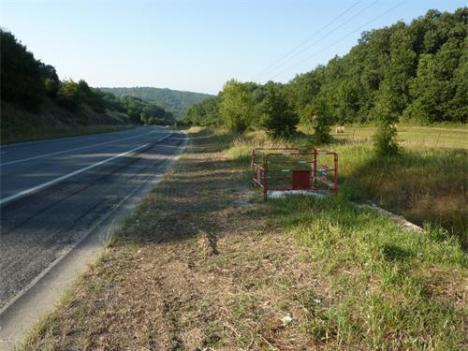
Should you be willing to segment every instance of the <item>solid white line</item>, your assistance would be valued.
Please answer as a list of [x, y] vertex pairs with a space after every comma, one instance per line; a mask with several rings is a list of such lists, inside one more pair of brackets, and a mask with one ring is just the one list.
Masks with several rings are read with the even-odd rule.
[[[138, 135], [130, 137], [108, 141], [87, 146], [79, 147], [62, 151], [60, 151], [39, 155], [30, 157], [22, 159], [11, 161], [0, 164], [0, 167], [6, 166], [33, 160], [38, 159], [44, 158], [49, 156], [53, 156], [68, 153], [74, 151], [87, 149], [92, 148], [98, 146], [109, 144], [120, 141], [132, 139], [144, 137], [146, 135], [152, 134], [156, 132], [157, 131], [153, 131], [149, 133], [144, 135]], [[163, 134], [165, 133], [160, 133]]]
[[[54, 267], [61, 261], [83, 241], [87, 238], [89, 234], [99, 227], [109, 218], [113, 215], [113, 213], [120, 209], [125, 202], [142, 188], [153, 175], [149, 175], [146, 179], [144, 184], [140, 184], [137, 188], [133, 190], [115, 205], [114, 205], [112, 209], [95, 223], [91, 227], [85, 234], [66, 251], [54, 261], [36, 277], [25, 287], [19, 292], [8, 302], [4, 306], [0, 308], [0, 316], [20, 298], [35, 285]], [[180, 158], [181, 153], [184, 151], [188, 141], [188, 137], [186, 137], [181, 145], [177, 146], [178, 150], [174, 154], [173, 160], [162, 161], [172, 163]], [[171, 168], [167, 166], [162, 175], [158, 175], [153, 183], [155, 185], [162, 181], [164, 174]], [[166, 137], [159, 140], [158, 141], [165, 139]], [[132, 152], [132, 150], [127, 152], [127, 153]]]
[[34, 193], [56, 184], [67, 179], [84, 172], [109, 162], [118, 158], [147, 147], [150, 144], [144, 144], [128, 151], [109, 158], [98, 162], [65, 175], [31, 188], [27, 189], [15, 194], [5, 198], [0, 199], [0, 206], [3, 206], [9, 203], [17, 200], [25, 196], [30, 195]]
[[[78, 139], [82, 139], [83, 141], [88, 140], [96, 139], [105, 134], [107, 135], [116, 134], [121, 134], [125, 133], [129, 131], [138, 130], [138, 127], [134, 127], [130, 128], [116, 131], [101, 133], [96, 133], [88, 134], [73, 136], [68, 136], [45, 139], [33, 140], [21, 142], [2, 145], [0, 147], [2, 149], [8, 150], [10, 148], [26, 146], [33, 144], [53, 143], [58, 142], [62, 142], [65, 140], [69, 141]], [[144, 127], [139, 127], [142, 128]]]
[[[99, 228], [110, 218], [114, 215], [119, 215], [119, 211], [122, 211], [122, 206], [128, 199], [142, 190], [151, 177], [151, 176], [146, 178], [145, 183], [139, 186], [135, 189], [123, 199], [96, 223], [76, 242], [65, 252], [60, 256], [35, 278], [12, 299], [4, 306], [0, 310], [0, 322], [4, 313], [15, 304], [18, 300], [24, 296], [40, 281], [51, 271], [60, 264], [68, 256], [83, 242], [93, 233], [98, 232], [103, 230], [103, 228]], [[163, 176], [170, 170], [175, 161], [179, 159], [180, 155], [184, 150], [188, 141], [188, 137], [186, 137], [178, 152], [175, 153], [175, 157], [170, 161], [163, 161], [170, 164], [166, 167], [163, 173], [158, 175], [155, 180], [150, 183], [154, 186], [163, 180]], [[12, 343], [12, 339], [6, 339], [0, 338], [0, 347], [4, 343], [9, 347], [8, 343]], [[60, 275], [53, 277], [55, 282], [60, 279]], [[66, 292], [72, 287], [69, 283], [65, 290]], [[128, 211], [130, 211], [137, 206], [136, 202]], [[121, 221], [125, 217], [122, 213]], [[36, 317], [38, 317], [37, 309], [36, 311]], [[32, 324], [28, 320], [26, 323]], [[0, 327], [0, 333], [2, 331]], [[82, 273], [79, 274], [81, 277]]]

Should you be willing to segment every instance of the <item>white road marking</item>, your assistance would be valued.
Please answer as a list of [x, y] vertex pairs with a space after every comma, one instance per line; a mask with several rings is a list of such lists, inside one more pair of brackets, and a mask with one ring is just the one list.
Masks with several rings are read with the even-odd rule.
[[[29, 330], [38, 317], [47, 313], [54, 307], [54, 303], [48, 302], [46, 308], [41, 298], [46, 294], [50, 298], [50, 286], [55, 287], [54, 291], [62, 291], [67, 290], [70, 286], [66, 270], [63, 269], [55, 272], [55, 273], [47, 285], [43, 284], [40, 288], [39, 293], [33, 293], [25, 304], [28, 308], [28, 314], [29, 318], [23, 319], [14, 317], [10, 319], [6, 317], [10, 325], [6, 325], [0, 328], [0, 347], [9, 347], [25, 337], [23, 334]], [[83, 242], [96, 231], [102, 231], [101, 225], [105, 224], [107, 220], [114, 216], [119, 216], [119, 211], [122, 211], [122, 206], [129, 198], [138, 193], [144, 185], [140, 185], [137, 189], [135, 189], [123, 199], [114, 207], [91, 227], [84, 236], [83, 236], [49, 266], [35, 278], [12, 299], [4, 306], [0, 310], [0, 319], [13, 306], [23, 297], [27, 295], [47, 274], [64, 262], [63, 260]], [[181, 154], [184, 150], [188, 141], [188, 137], [185, 137], [183, 144], [179, 148], [169, 166], [164, 170], [163, 174], [159, 174], [152, 184], [155, 185], [162, 181], [164, 174], [171, 168], [174, 161], [178, 160]], [[62, 294], [56, 293], [53, 299], [57, 302]], [[124, 219], [124, 214], [120, 214], [119, 220]], [[130, 211], [135, 205], [134, 203], [131, 208], [125, 213], [130, 213]], [[13, 316], [17, 316], [19, 314], [12, 312]], [[85, 263], [80, 263], [82, 269]], [[24, 308], [19, 311], [24, 314]], [[18, 325], [21, 329], [18, 335]], [[75, 259], [72, 264], [77, 264]], [[22, 322], [18, 324], [15, 324], [18, 321]], [[86, 248], [88, 253], [90, 248]], [[96, 251], [96, 255], [101, 251]], [[150, 177], [145, 180], [149, 181]]]
[[[46, 158], [44, 157], [52, 156], [69, 153], [69, 152], [87, 149], [92, 148], [98, 146], [109, 144], [116, 142], [143, 137], [144, 135], [138, 135], [136, 136], [128, 137], [95, 144], [81, 147], [74, 148], [66, 150], [49, 153], [30, 157], [22, 159], [1, 163], [0, 166], [1, 167], [29, 161], [37, 159]], [[153, 131], [145, 135], [152, 134], [159, 131]]]
[[[47, 139], [43, 139], [27, 141], [16, 143], [1, 145], [1, 149], [5, 149], [7, 150], [10, 148], [26, 146], [33, 144], [53, 143], [58, 142], [62, 142], [66, 139], [67, 140], [73, 140], [80, 139], [84, 141], [87, 140], [92, 140], [98, 138], [104, 134], [109, 134], [126, 133], [126, 132], [139, 129], [140, 128], [131, 128], [118, 131], [106, 133], [96, 133], [73, 136], [69, 136]], [[142, 128], [144, 127], [139, 127]]]
[[[70, 173], [31, 188], [22, 191], [15, 194], [2, 199], [0, 199], [0, 206], [3, 206], [7, 204], [17, 200], [23, 197], [27, 196], [44, 189], [77, 175], [84, 172], [102, 165], [123, 156], [127, 155], [131, 153], [142, 149], [148, 146], [150, 144], [144, 144], [128, 151], [109, 158], [98, 162]], [[161, 141], [163, 138], [157, 141]]]

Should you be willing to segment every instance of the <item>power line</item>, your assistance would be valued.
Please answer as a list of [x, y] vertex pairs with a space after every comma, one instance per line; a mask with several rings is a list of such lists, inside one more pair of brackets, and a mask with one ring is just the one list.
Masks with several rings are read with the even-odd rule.
[[[309, 37], [292, 49], [290, 50], [284, 55], [274, 62], [261, 71], [258, 75], [258, 76], [262, 76], [263, 75], [269, 71], [276, 68], [282, 65], [282, 61], [287, 58], [292, 54], [293, 54], [299, 49], [313, 39], [316, 34], [321, 32], [331, 25], [334, 22], [342, 16], [347, 13], [360, 3], [360, 0], [359, 0], [349, 7], [342, 12], [337, 16], [330, 21], [328, 23], [312, 36]], [[278, 65], [279, 62], [279, 66]]]
[[[337, 26], [315, 41], [311, 43], [304, 48], [300, 51], [290, 57], [288, 61], [290, 61], [296, 57], [304, 53], [311, 48], [329, 36], [333, 33], [338, 29], [343, 27], [356, 18], [356, 17], [375, 5], [379, 0], [376, 0], [367, 6], [363, 8], [356, 13], [352, 16]], [[288, 63], [286, 62], [280, 66], [285, 66], [283, 65]]]
[[[327, 47], [328, 49], [332, 47], [341, 42], [349, 36], [360, 30], [373, 22], [374, 22], [379, 19], [383, 16], [392, 11], [406, 2], [405, 1], [401, 1], [401, 2], [382, 13], [371, 20], [367, 22], [341, 38], [337, 41], [335, 42], [331, 45]], [[294, 65], [298, 65], [303, 63], [309, 60], [316, 55], [314, 54], [305, 58], [305, 59], [295, 63]], [[280, 71], [275, 75], [270, 79], [274, 79], [291, 67], [291, 64]]]

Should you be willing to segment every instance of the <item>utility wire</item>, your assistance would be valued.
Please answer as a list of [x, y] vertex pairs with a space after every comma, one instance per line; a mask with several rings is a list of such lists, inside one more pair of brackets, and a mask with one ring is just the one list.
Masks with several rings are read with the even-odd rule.
[[[356, 13], [352, 16], [337, 26], [315, 41], [309, 44], [304, 48], [295, 54], [290, 57], [288, 61], [290, 61], [296, 57], [304, 53], [311, 48], [329, 36], [333, 33], [338, 29], [343, 27], [356, 18], [356, 17], [375, 5], [379, 0], [376, 0], [367, 6], [363, 8]], [[290, 62], [285, 62], [282, 66], [286, 65]], [[271, 72], [270, 73], [274, 73], [274, 70]]]
[[322, 32], [342, 16], [347, 13], [360, 3], [361, 0], [359, 0], [346, 9], [337, 16], [330, 21], [323, 27], [311, 36], [306, 39], [298, 45], [289, 51], [284, 55], [261, 71], [258, 75], [259, 77], [262, 76], [269, 71], [273, 69], [273, 70], [279, 67], [284, 63], [283, 61], [293, 54], [303, 46], [313, 39], [317, 34]]
[[[375, 17], [371, 20], [362, 25], [338, 40], [331, 45], [326, 48], [328, 49], [343, 41], [345, 39], [356, 32], [360, 31], [363, 28], [379, 19], [383, 16], [394, 10], [398, 7], [402, 5], [406, 1], [401, 1], [401, 2]], [[299, 65], [309, 60], [315, 56], [317, 55], [313, 54], [305, 58], [305, 59], [295, 63], [294, 65]], [[274, 79], [283, 73], [288, 69], [292, 67], [291, 64], [280, 71], [270, 79]]]

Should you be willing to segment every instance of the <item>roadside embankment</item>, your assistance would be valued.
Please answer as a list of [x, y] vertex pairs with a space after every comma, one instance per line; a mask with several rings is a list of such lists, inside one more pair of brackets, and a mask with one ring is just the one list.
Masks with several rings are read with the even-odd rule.
[[97, 113], [88, 106], [84, 106], [78, 111], [70, 111], [57, 105], [51, 101], [46, 101], [39, 112], [32, 112], [16, 106], [7, 102], [1, 101], [1, 144], [8, 144], [25, 141], [91, 134], [115, 131], [134, 127], [129, 120], [128, 116], [120, 112], [108, 110], [102, 113]]

